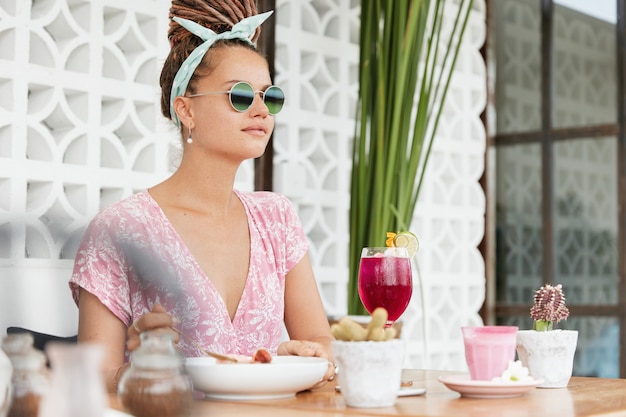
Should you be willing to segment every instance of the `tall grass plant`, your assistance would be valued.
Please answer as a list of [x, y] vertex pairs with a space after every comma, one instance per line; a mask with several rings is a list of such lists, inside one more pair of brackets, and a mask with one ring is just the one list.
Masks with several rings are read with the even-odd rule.
[[[474, 0], [362, 0], [361, 5], [359, 97], [351, 179], [348, 314], [367, 314], [358, 295], [358, 271], [361, 249], [366, 246], [384, 246], [387, 232], [409, 230], [423, 181], [426, 168], [465, 30]], [[449, 20], [447, 13], [454, 13], [453, 20]]]

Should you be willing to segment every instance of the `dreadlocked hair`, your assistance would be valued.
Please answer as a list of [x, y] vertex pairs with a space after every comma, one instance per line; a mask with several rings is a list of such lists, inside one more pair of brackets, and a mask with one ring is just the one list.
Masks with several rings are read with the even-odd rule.
[[[202, 43], [202, 40], [171, 19], [177, 17], [189, 20], [206, 27], [217, 33], [221, 33], [231, 29], [237, 23], [245, 18], [258, 14], [255, 0], [172, 0], [169, 16], [170, 20], [168, 35], [171, 48], [162, 68], [160, 79], [161, 91], [161, 111], [164, 117], [171, 119], [170, 110], [170, 96], [174, 78], [179, 68], [192, 51]], [[189, 82], [187, 89], [193, 93], [196, 75], [206, 74], [210, 65], [210, 51], [226, 45], [239, 45], [257, 50], [244, 41], [235, 39], [226, 41], [221, 40], [216, 42], [209, 50]], [[259, 27], [251, 39], [254, 43], [261, 32]]]

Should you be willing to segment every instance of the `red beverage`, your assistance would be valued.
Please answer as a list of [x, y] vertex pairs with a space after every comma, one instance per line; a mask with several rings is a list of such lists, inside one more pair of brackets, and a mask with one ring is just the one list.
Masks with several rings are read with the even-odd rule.
[[390, 325], [400, 317], [407, 307], [412, 294], [412, 275], [410, 258], [399, 256], [384, 256], [380, 253], [373, 256], [361, 256], [358, 288], [361, 301], [367, 310], [371, 313], [378, 307], [384, 307], [388, 313], [388, 325]]

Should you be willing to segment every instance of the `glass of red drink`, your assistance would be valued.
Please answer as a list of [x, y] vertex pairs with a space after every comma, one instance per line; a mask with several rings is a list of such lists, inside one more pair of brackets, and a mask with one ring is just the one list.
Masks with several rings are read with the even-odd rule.
[[362, 250], [360, 262], [358, 281], [359, 296], [364, 306], [370, 314], [378, 307], [384, 307], [388, 313], [387, 327], [391, 326], [402, 314], [406, 310], [412, 294], [412, 269], [409, 255], [406, 248], [396, 247], [367, 247]]

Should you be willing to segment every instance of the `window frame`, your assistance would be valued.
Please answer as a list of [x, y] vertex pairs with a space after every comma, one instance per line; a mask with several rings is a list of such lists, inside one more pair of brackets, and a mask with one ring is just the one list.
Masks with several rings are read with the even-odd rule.
[[618, 202], [618, 303], [614, 305], [578, 304], [569, 306], [572, 316], [605, 317], [617, 318], [619, 325], [619, 377], [626, 377], [626, 210], [621, 208], [626, 207], [626, 17], [626, 0], [616, 0], [616, 10], [618, 18], [616, 24], [617, 117], [616, 123], [577, 127], [553, 128], [552, 58], [553, 54], [553, 25], [554, 5], [553, 0], [535, 0], [540, 2], [541, 20], [541, 130], [527, 132], [498, 134], [496, 129], [495, 76], [495, 48], [494, 43], [495, 23], [493, 18], [494, 2], [499, 0], [487, 0], [487, 38], [484, 52], [487, 68], [488, 105], [483, 116], [487, 132], [487, 147], [485, 157], [485, 174], [481, 182], [487, 198], [485, 240], [479, 245], [484, 257], [487, 281], [485, 300], [481, 313], [486, 324], [494, 324], [497, 317], [527, 316], [529, 304], [499, 304], [496, 299], [495, 237], [496, 221], [495, 215], [496, 151], [497, 146], [539, 143], [542, 149], [542, 257], [542, 283], [551, 283], [554, 275], [553, 250], [554, 145], [560, 141], [614, 136], [617, 140], [618, 158], [617, 166]]

